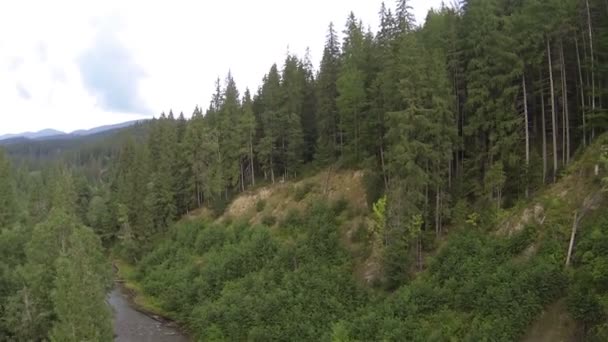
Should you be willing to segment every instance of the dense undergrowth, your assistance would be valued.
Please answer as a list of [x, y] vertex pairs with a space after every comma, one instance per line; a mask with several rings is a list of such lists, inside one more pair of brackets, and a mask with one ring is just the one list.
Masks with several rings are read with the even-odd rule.
[[393, 341], [414, 340], [421, 341], [453, 339], [475, 341], [491, 340], [512, 341], [521, 336], [543, 307], [565, 294], [568, 288], [568, 276], [562, 267], [565, 254], [560, 235], [543, 238], [534, 257], [522, 257], [526, 248], [537, 239], [539, 230], [533, 225], [509, 237], [498, 237], [471, 226], [451, 235], [426, 271], [392, 293], [363, 288], [353, 278], [353, 266], [337, 235], [336, 214], [329, 206], [318, 204], [308, 210], [302, 218], [272, 229], [262, 226], [250, 227], [243, 223], [227, 225], [197, 222], [186, 222], [176, 225], [168, 238], [163, 240], [139, 264], [137, 278], [147, 294], [159, 299], [163, 309], [169, 312], [197, 336], [206, 340], [303, 340], [384, 340]]

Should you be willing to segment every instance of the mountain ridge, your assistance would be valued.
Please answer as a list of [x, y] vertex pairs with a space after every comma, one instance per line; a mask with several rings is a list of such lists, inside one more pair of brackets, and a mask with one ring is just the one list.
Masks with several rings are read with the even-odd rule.
[[8, 134], [0, 135], [0, 141], [15, 140], [40, 140], [52, 138], [64, 138], [81, 137], [118, 129], [129, 127], [146, 120], [133, 120], [125, 122], [95, 127], [88, 129], [81, 129], [73, 131], [69, 133], [53, 129], [45, 129], [33, 132], [25, 132], [13, 134]]

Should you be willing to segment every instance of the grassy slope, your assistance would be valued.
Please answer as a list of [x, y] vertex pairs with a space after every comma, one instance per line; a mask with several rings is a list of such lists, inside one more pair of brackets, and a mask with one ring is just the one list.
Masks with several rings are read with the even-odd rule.
[[[380, 276], [379, 263], [372, 254], [371, 245], [367, 240], [368, 230], [371, 225], [370, 211], [363, 182], [364, 173], [361, 171], [328, 169], [298, 181], [278, 183], [257, 188], [239, 195], [227, 208], [224, 214], [216, 220], [220, 222], [228, 222], [236, 220], [244, 220], [253, 225], [258, 224], [272, 222], [275, 229], [292, 214], [303, 212], [313, 204], [320, 201], [331, 203], [346, 202], [348, 207], [339, 218], [341, 242], [350, 253], [355, 265], [355, 276], [360, 283], [371, 284]], [[211, 219], [211, 213], [207, 210], [201, 210], [185, 218], [189, 220], [207, 220]], [[260, 202], [264, 203], [263, 208]]]

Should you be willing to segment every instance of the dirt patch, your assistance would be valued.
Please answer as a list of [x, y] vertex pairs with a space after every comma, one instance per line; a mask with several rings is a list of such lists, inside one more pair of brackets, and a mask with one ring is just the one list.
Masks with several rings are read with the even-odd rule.
[[[318, 201], [325, 200], [330, 203], [342, 199], [348, 201], [350, 207], [355, 212], [355, 216], [366, 215], [368, 211], [365, 190], [363, 184], [363, 171], [336, 170], [328, 169], [315, 175], [296, 182], [281, 182], [241, 194], [232, 202], [224, 213], [223, 217], [246, 219], [253, 224], [260, 223], [265, 216], [274, 216], [279, 223], [286, 216], [289, 211], [297, 210], [303, 212], [308, 207]], [[295, 196], [297, 189], [309, 187], [310, 191], [302, 198]], [[261, 200], [267, 201], [264, 208], [260, 213], [256, 209], [256, 205]]]
[[542, 225], [546, 217], [544, 208], [541, 204], [537, 203], [533, 207], [524, 209], [523, 213], [520, 215], [514, 215], [507, 219], [499, 228], [496, 235], [505, 236], [510, 236], [514, 234], [523, 230], [527, 225], [534, 224]]
[[261, 200], [265, 200], [269, 198], [273, 193], [273, 189], [267, 187], [260, 189], [254, 193], [248, 193], [241, 195], [234, 200], [231, 204], [226, 211], [226, 216], [237, 217], [241, 217], [251, 210], [255, 208], [256, 204]]

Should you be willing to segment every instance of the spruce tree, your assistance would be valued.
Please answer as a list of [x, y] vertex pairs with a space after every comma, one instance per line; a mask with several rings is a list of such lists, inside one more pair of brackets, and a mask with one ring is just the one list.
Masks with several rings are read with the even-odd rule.
[[315, 159], [322, 164], [326, 164], [335, 160], [339, 153], [338, 116], [336, 101], [338, 94], [336, 85], [340, 64], [340, 48], [336, 32], [332, 23], [329, 27], [325, 46], [316, 85], [317, 87], [317, 111], [318, 133], [317, 154]]
[[260, 96], [262, 102], [263, 110], [260, 115], [261, 127], [263, 132], [257, 149], [262, 169], [266, 178], [270, 178], [273, 183], [275, 182], [275, 170], [279, 154], [277, 149], [280, 133], [280, 120], [281, 94], [280, 77], [276, 63], [271, 68], [262, 85]]
[[357, 21], [352, 11], [347, 21], [347, 26], [345, 32], [345, 38], [342, 49], [343, 53], [343, 58], [338, 78], [336, 82], [337, 90], [339, 95], [336, 100], [339, 117], [338, 130], [341, 155], [355, 164], [361, 161], [362, 157], [362, 142], [363, 124], [367, 102], [366, 97], [366, 79], [363, 68], [363, 65], [367, 62], [364, 47], [365, 41], [361, 23]]
[[52, 298], [57, 319], [50, 334], [51, 341], [110, 341], [113, 337], [111, 314], [106, 302], [106, 287], [108, 283], [109, 269], [105, 263], [99, 239], [89, 228], [80, 226], [73, 231], [68, 240], [69, 246], [66, 250], [62, 252], [55, 262], [56, 275]]

